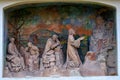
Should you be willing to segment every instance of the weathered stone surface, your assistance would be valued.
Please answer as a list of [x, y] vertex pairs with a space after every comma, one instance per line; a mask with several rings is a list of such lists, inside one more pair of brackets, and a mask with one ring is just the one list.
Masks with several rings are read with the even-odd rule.
[[116, 50], [115, 49], [117, 48], [114, 48], [108, 52], [107, 63], [106, 61], [107, 65], [107, 71], [108, 75], [117, 75], [117, 61], [116, 63], [117, 59]]
[[6, 60], [7, 66], [11, 72], [18, 72], [24, 69], [25, 67], [23, 58], [19, 52], [17, 48], [15, 43], [15, 39], [13, 37], [12, 39], [11, 37], [10, 42], [8, 46], [8, 53], [6, 57], [8, 59]]
[[85, 57], [85, 61], [83, 65], [81, 65], [80, 71], [82, 76], [105, 76], [104, 70], [101, 68], [101, 64], [94, 58], [92, 58], [96, 56], [92, 55], [95, 53], [91, 52], [87, 52], [86, 56]]
[[[63, 63], [61, 61], [63, 61], [63, 58], [60, 58], [64, 56], [61, 56], [62, 55], [62, 49], [61, 49], [60, 41], [58, 40], [58, 36], [57, 35], [53, 35], [52, 38], [50, 38], [47, 40], [46, 47], [45, 47], [44, 53], [43, 52], [42, 59], [43, 59], [43, 65], [45, 68], [51, 68], [52, 67], [52, 68], [56, 66], [60, 66], [60, 65], [63, 65]], [[60, 63], [58, 64], [58, 63]], [[61, 55], [60, 55], [61, 54]]]
[[39, 69], [39, 60], [40, 62], [39, 55], [39, 51], [38, 47], [32, 44], [32, 42], [28, 42], [28, 46], [26, 52], [29, 52], [30, 53], [28, 61], [28, 67], [30, 71], [34, 71]]
[[55, 66], [55, 62], [50, 62], [50, 66]]
[[3, 74], [3, 77], [12, 77], [12, 75], [8, 68], [9, 67], [5, 67]]
[[15, 77], [21, 77], [19, 78], [24, 77], [26, 76], [26, 72], [22, 71], [21, 72], [13, 73], [12, 72], [14, 78]]
[[117, 69], [115, 68], [108, 68], [108, 75], [117, 75]]
[[116, 67], [117, 62], [116, 61], [117, 57], [116, 59], [116, 53], [112, 51], [113, 52], [109, 52], [107, 60], [107, 65], [110, 67]]
[[81, 76], [81, 74], [79, 70], [79, 68], [75, 68], [77, 69], [70, 70], [70, 76]]

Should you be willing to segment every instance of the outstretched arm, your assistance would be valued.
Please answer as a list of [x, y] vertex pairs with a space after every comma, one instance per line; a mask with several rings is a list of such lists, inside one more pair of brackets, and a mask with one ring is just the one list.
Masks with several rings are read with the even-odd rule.
[[80, 41], [86, 38], [84, 37], [81, 37], [77, 39], [80, 39]]
[[84, 39], [84, 37], [81, 37], [76, 40], [70, 39], [71, 43], [71, 45], [77, 48], [79, 48], [80, 44], [80, 41]]

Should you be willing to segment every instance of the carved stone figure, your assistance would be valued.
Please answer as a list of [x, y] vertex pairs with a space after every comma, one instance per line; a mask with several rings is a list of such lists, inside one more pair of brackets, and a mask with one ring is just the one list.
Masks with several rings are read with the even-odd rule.
[[70, 29], [69, 32], [68, 40], [67, 47], [67, 60], [65, 64], [67, 68], [71, 68], [78, 67], [80, 66], [81, 62], [80, 58], [78, 54], [77, 47], [78, 49], [80, 45], [80, 41], [84, 39], [84, 37], [81, 37], [76, 40], [74, 38], [75, 31], [72, 29]]
[[98, 54], [103, 48], [104, 44], [103, 43], [105, 34], [106, 34], [105, 28], [105, 24], [103, 18], [100, 16], [99, 15], [96, 19], [96, 25], [93, 29], [93, 32], [91, 37], [90, 46], [90, 51], [92, 51], [96, 53], [97, 56]]
[[114, 34], [115, 36], [114, 29], [114, 22], [111, 20], [109, 20], [106, 25], [106, 37], [108, 40], [108, 44], [106, 45], [113, 47], [115, 43], [115, 38]]
[[39, 68], [40, 63], [39, 62], [39, 48], [38, 50], [37, 46], [33, 45], [31, 42], [28, 42], [28, 47], [25, 49], [30, 53], [28, 61], [29, 71], [32, 71], [40, 69]]
[[15, 72], [19, 72], [19, 71], [24, 69], [25, 68], [24, 63], [23, 57], [21, 55], [18, 51], [14, 42], [15, 40], [16, 39], [12, 38], [11, 37], [10, 42], [8, 46], [8, 50], [7, 59], [7, 63], [9, 70]]
[[103, 70], [101, 69], [100, 64], [96, 59], [95, 53], [91, 51], [87, 52], [87, 53], [85, 57], [85, 61], [83, 65], [82, 65], [80, 69], [82, 77], [83, 76], [104, 76], [105, 74]]
[[26, 48], [22, 47], [20, 49], [20, 53], [21, 53], [24, 59], [25, 67], [27, 70], [29, 67], [29, 60], [28, 62], [30, 55], [30, 53], [27, 49], [29, 48], [24, 49]]
[[42, 58], [44, 68], [50, 68], [56, 66], [61, 67], [63, 64], [63, 55], [60, 43], [58, 39], [58, 36], [57, 35], [53, 35], [51, 39], [50, 37], [47, 41], [44, 52], [42, 56], [43, 60]]
[[115, 36], [114, 29], [114, 22], [111, 20], [110, 19], [107, 23], [106, 27], [107, 35], [106, 33], [107, 37], [106, 35], [107, 40], [106, 47], [109, 47], [108, 54], [106, 58], [107, 70], [107, 75], [116, 75], [117, 73], [117, 61], [116, 63], [117, 59], [116, 48], [115, 38], [114, 34]]
[[105, 35], [106, 35], [105, 24], [103, 18], [101, 16], [97, 16], [96, 19], [96, 26], [94, 27], [90, 42], [90, 51], [92, 51], [96, 53], [97, 54], [95, 54], [97, 58], [101, 65], [101, 66], [105, 73], [106, 73], [106, 69], [107, 71], [106, 66], [106, 59], [105, 58], [107, 54], [106, 50], [107, 52], [107, 50], [104, 44], [104, 43], [106, 39], [104, 39]]

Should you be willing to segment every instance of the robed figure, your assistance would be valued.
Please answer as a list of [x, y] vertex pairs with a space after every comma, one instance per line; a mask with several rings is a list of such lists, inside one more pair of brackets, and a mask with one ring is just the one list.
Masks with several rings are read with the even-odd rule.
[[66, 68], [78, 68], [80, 66], [81, 62], [78, 52], [77, 47], [78, 49], [80, 45], [80, 41], [84, 39], [84, 37], [81, 37], [76, 40], [74, 38], [75, 31], [72, 29], [71, 30], [70, 28], [68, 37], [67, 50], [67, 58], [65, 66], [66, 64]]
[[58, 41], [58, 36], [57, 35], [53, 35], [52, 37], [47, 40], [46, 45], [44, 52], [42, 56], [43, 60], [43, 66], [46, 68], [51, 68], [55, 66], [60, 67], [62, 66], [63, 62], [63, 55], [60, 43], [59, 39]]

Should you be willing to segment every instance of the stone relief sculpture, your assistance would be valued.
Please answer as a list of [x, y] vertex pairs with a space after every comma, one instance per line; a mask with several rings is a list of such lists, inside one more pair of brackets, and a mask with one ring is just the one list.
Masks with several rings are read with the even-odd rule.
[[98, 60], [101, 64], [101, 66], [105, 73], [107, 73], [106, 69], [107, 71], [106, 60], [106, 59], [108, 47], [105, 46], [105, 43], [107, 42], [104, 42], [108, 40], [105, 38], [106, 34], [105, 23], [102, 17], [101, 16], [97, 16], [99, 17], [96, 17], [96, 25], [94, 30], [93, 31], [93, 35], [91, 37], [91, 44], [90, 48], [94, 48], [90, 50], [96, 53], [96, 56]]
[[80, 45], [80, 41], [84, 39], [84, 37], [81, 37], [76, 40], [74, 38], [75, 31], [72, 29], [70, 29], [69, 32], [68, 40], [67, 49], [67, 57], [66, 64], [65, 64], [67, 68], [72, 68], [76, 67], [76, 68], [80, 66], [81, 63], [82, 65], [80, 58], [78, 54], [77, 47], [78, 49]]
[[24, 70], [25, 67], [23, 58], [19, 52], [18, 51], [14, 42], [15, 40], [16, 39], [12, 38], [11, 37], [10, 42], [8, 46], [8, 50], [7, 59], [7, 65], [10, 71], [13, 72], [18, 72], [22, 70]]
[[[70, 76], [74, 75], [85, 76], [99, 76], [108, 75], [106, 74], [114, 75], [116, 71], [116, 68], [114, 66], [115, 61], [113, 60], [109, 60], [112, 54], [108, 53], [108, 51], [109, 49], [114, 50], [112, 47], [115, 45], [110, 45], [109, 43], [113, 44], [114, 41], [111, 41], [111, 40], [114, 36], [110, 34], [110, 30], [107, 30], [107, 28], [111, 26], [107, 25], [106, 29], [102, 29], [102, 27], [98, 27], [94, 30], [93, 33], [93, 35], [91, 37], [91, 41], [90, 50], [93, 50], [87, 52], [85, 57], [85, 61], [83, 64], [79, 56], [77, 48], [79, 48], [81, 43], [81, 40], [84, 40], [85, 37], [79, 37], [79, 38], [75, 40], [74, 35], [75, 35], [75, 31], [71, 28], [68, 32], [69, 32], [68, 36], [66, 61], [67, 62], [63, 63], [64, 61], [62, 47], [57, 35], [56, 34], [52, 35], [52, 37], [47, 40], [44, 51], [42, 55], [42, 58], [39, 57], [39, 51], [38, 47], [33, 44], [31, 43], [33, 42], [28, 42], [27, 46], [26, 48], [22, 47], [20, 49], [20, 53], [18, 50], [14, 42], [15, 42], [15, 39], [13, 38], [10, 39], [10, 43], [8, 45], [8, 53], [6, 57], [7, 63], [6, 68], [10, 73], [13, 72], [15, 73], [23, 71], [23, 72], [27, 71], [32, 72], [35, 74], [36, 70], [38, 73], [36, 73], [41, 75], [39, 76], [49, 76], [55, 74], [59, 75], [63, 75], [65, 73]], [[101, 24], [102, 26], [102, 18], [100, 17], [97, 18], [98, 22], [98, 26], [99, 26], [99, 23], [101, 22]], [[109, 69], [110, 66], [115, 68]], [[24, 76], [28, 74], [29, 73], [25, 73]], [[105, 36], [109, 35], [109, 38]], [[6, 73], [7, 74], [8, 74], [7, 70]], [[101, 21], [100, 22], [99, 21], [100, 19]], [[62, 69], [64, 70], [61, 70]]]
[[[111, 20], [109, 20], [106, 25], [106, 36], [107, 40], [106, 47], [107, 47], [110, 49], [106, 52], [108, 52], [106, 59], [107, 71], [107, 75], [115, 75], [117, 71], [117, 67], [115, 65], [118, 63], [116, 62], [117, 56], [116, 55], [118, 54], [114, 53], [116, 49], [116, 46], [115, 48], [116, 44], [115, 38], [114, 33], [115, 35], [113, 27], [115, 27], [113, 21]], [[107, 37], [107, 35], [108, 35], [108, 36]]]
[[[115, 67], [114, 69], [113, 67], [113, 71], [109, 71], [112, 70], [106, 67], [108, 66], [106, 65], [111, 66], [111, 64], [112, 63], [106, 61], [109, 59], [110, 55], [106, 58], [108, 48], [106, 48], [104, 47], [109, 46], [107, 44], [100, 44], [99, 41], [101, 41], [103, 42], [104, 41], [100, 39], [103, 39], [107, 37], [102, 38], [102, 32], [100, 36], [94, 36], [98, 34], [101, 32], [95, 33], [95, 35], [91, 36], [92, 42], [93, 43], [91, 46], [95, 45], [93, 44], [97, 44], [97, 49], [98, 51], [90, 51], [87, 52], [85, 57], [85, 61], [83, 64], [78, 54], [78, 52], [77, 48], [79, 48], [81, 43], [81, 40], [84, 40], [85, 37], [79, 37], [79, 38], [75, 40], [74, 36], [75, 32], [72, 28], [67, 32], [69, 32], [67, 46], [67, 51], [66, 60], [65, 64], [64, 61], [62, 47], [57, 35], [56, 34], [52, 35], [52, 37], [47, 40], [44, 51], [41, 58], [39, 56], [39, 51], [38, 47], [32, 44], [32, 42], [28, 42], [27, 46], [26, 48], [22, 47], [21, 46], [20, 51], [19, 53], [14, 42], [16, 40], [13, 38], [11, 38], [8, 47], [8, 53], [6, 58], [7, 60], [7, 65], [6, 69], [10, 70], [10, 72], [14, 72], [14, 73], [23, 71], [25, 73], [24, 76], [29, 74], [25, 72], [28, 71], [31, 72], [35, 75], [37, 71], [37, 74], [41, 74], [38, 76], [43, 76], [58, 75], [65, 75], [65, 73], [69, 76], [75, 75], [82, 76], [101, 76], [109, 74], [114, 74]], [[95, 46], [91, 48], [95, 48], [96, 50]], [[106, 49], [100, 48], [103, 47]], [[98, 54], [97, 52], [99, 51], [100, 52]], [[97, 41], [98, 39], [98, 42], [95, 42], [95, 41]], [[102, 50], [103, 52], [101, 53]], [[107, 62], [107, 64], [105, 63]], [[110, 39], [109, 40], [110, 42]], [[101, 45], [103, 46], [100, 46]], [[104, 56], [103, 54], [104, 53]]]
[[96, 55], [98, 55], [101, 50], [102, 50], [104, 45], [103, 42], [103, 37], [104, 37], [106, 32], [105, 29], [105, 24], [103, 18], [101, 16], [97, 16], [99, 17], [96, 17], [96, 26], [92, 29], [94, 29], [91, 37], [90, 48], [90, 50], [96, 52]]
[[110, 62], [107, 61], [107, 57], [111, 54], [107, 53], [110, 52], [108, 51], [112, 49], [112, 45], [115, 44], [110, 42], [114, 41], [112, 37], [113, 37], [113, 32], [111, 31], [113, 30], [108, 30], [108, 26], [109, 28], [110, 29], [109, 25], [110, 26], [111, 25], [106, 24], [108, 25], [106, 27], [104, 19], [100, 16], [99, 16], [97, 17], [96, 18], [96, 26], [94, 30], [93, 31], [93, 35], [91, 37], [90, 50], [96, 53], [97, 60], [100, 62], [101, 67], [104, 71], [104, 72], [107, 76], [107, 73], [109, 73], [107, 70], [108, 65], [106, 64]]
[[29, 67], [29, 63], [28, 59], [29, 61], [30, 52], [29, 52], [23, 47], [20, 48], [20, 53], [22, 54], [24, 61], [25, 65], [25, 69], [28, 69]]
[[63, 55], [61, 47], [60, 42], [58, 39], [58, 36], [57, 35], [53, 35], [52, 38], [50, 38], [47, 40], [44, 52], [42, 56], [42, 59], [44, 68], [50, 68], [55, 66], [60, 67], [63, 65]]
[[[101, 67], [100, 68], [100, 64], [97, 60], [94, 52], [91, 51], [87, 52], [87, 53], [85, 57], [85, 61], [83, 65], [82, 65], [80, 69], [82, 77], [83, 76], [104, 76], [105, 74]], [[88, 68], [88, 66], [89, 66], [89, 67]]]
[[[59, 5], [59, 3], [45, 4], [47, 3], [43, 4], [42, 5], [37, 3], [36, 5], [31, 4], [23, 6], [14, 9], [6, 9], [5, 14], [6, 21], [5, 24], [5, 48], [6, 52], [5, 57], [5, 62], [3, 74], [4, 77], [27, 77], [31, 76], [36, 77], [46, 77], [73, 76], [100, 76], [113, 75], [117, 75], [117, 52], [115, 26], [115, 8], [110, 8], [107, 6], [92, 4], [86, 4], [86, 5], [82, 3], [76, 4], [62, 3], [62, 1]], [[6, 39], [10, 39], [11, 40], [6, 41]], [[15, 38], [10, 38], [13, 37]]]
[[37, 46], [34, 45], [30, 42], [28, 42], [28, 48], [27, 46], [26, 51], [28, 51], [30, 53], [28, 61], [29, 71], [30, 71], [38, 70], [39, 68], [39, 64], [40, 66], [39, 62], [40, 58], [39, 60], [39, 48], [38, 50]]

